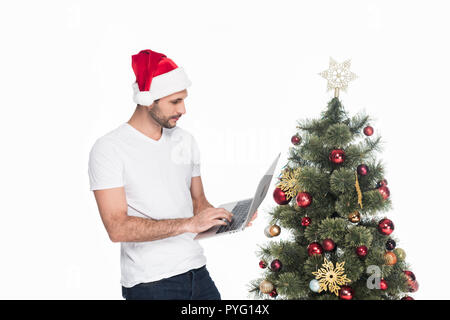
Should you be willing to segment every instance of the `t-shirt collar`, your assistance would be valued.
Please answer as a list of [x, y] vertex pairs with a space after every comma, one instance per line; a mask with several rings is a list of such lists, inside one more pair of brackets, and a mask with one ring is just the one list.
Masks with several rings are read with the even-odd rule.
[[149, 137], [135, 128], [127, 122], [125, 122], [124, 125], [125, 126], [131, 129], [132, 133], [133, 131], [135, 135], [140, 137], [145, 140], [152, 143], [158, 144], [165, 139], [166, 133], [167, 133], [165, 128], [163, 126], [162, 129], [162, 133], [160, 139], [158, 140], [153, 139]]

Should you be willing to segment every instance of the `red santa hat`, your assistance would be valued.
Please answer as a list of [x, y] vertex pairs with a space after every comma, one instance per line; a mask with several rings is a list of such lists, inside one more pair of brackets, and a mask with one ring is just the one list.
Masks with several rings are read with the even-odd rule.
[[166, 55], [148, 49], [140, 51], [137, 55], [132, 55], [132, 67], [136, 76], [136, 80], [133, 84], [133, 99], [135, 103], [145, 106], [150, 106], [154, 100], [164, 97], [183, 90], [190, 86], [191, 82], [187, 76], [183, 68], [178, 66], [170, 59]]

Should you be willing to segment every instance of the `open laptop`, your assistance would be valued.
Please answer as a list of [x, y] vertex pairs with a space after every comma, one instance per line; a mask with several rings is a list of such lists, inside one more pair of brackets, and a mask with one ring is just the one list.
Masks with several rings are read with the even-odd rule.
[[226, 219], [227, 225], [214, 226], [206, 231], [200, 233], [193, 239], [201, 239], [219, 235], [229, 234], [244, 230], [255, 212], [264, 199], [270, 186], [274, 171], [281, 153], [276, 158], [260, 181], [255, 193], [255, 197], [228, 203], [219, 206], [219, 208], [224, 208], [233, 214], [232, 221], [230, 222]]

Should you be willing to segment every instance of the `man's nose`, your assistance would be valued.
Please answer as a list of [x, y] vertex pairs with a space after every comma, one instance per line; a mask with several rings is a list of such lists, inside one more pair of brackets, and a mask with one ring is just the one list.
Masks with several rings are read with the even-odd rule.
[[177, 109], [177, 113], [182, 115], [186, 113], [186, 109], [183, 101], [182, 103], [180, 103], [178, 108]]

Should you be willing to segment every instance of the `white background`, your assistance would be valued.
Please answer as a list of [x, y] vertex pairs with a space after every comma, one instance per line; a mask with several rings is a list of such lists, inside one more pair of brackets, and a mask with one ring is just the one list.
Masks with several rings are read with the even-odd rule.
[[[201, 152], [203, 181], [207, 198], [214, 205], [252, 196], [257, 182], [278, 152], [282, 153], [275, 176], [286, 162], [297, 120], [318, 117], [332, 96], [326, 89], [326, 81], [317, 74], [327, 68], [330, 56], [340, 62], [352, 58], [352, 69], [359, 77], [340, 98], [351, 115], [363, 110], [376, 119], [372, 126], [386, 144], [379, 156], [384, 162], [394, 209], [387, 214], [395, 223], [395, 233], [420, 284], [419, 291], [412, 295], [417, 299], [449, 299], [447, 268], [449, 240], [448, 181], [449, 80], [450, 60], [448, 1], [233, 1], [222, 1], [84, 1], [3, 1], [0, 8], [1, 45], [0, 58], [1, 158], [0, 299], [121, 299], [119, 253], [120, 245], [110, 242], [101, 221], [93, 195], [89, 190], [87, 170], [88, 154], [95, 139], [128, 120], [135, 108], [131, 98], [133, 77], [131, 55], [144, 48], [164, 53], [185, 69], [193, 83], [186, 101], [187, 112], [177, 124], [196, 136]], [[247, 284], [262, 273], [258, 266], [257, 245], [269, 241], [262, 232], [269, 219], [268, 211], [275, 203], [272, 197], [274, 180], [254, 226], [239, 235], [216, 238], [203, 242], [210, 272], [224, 299], [247, 299]]]

